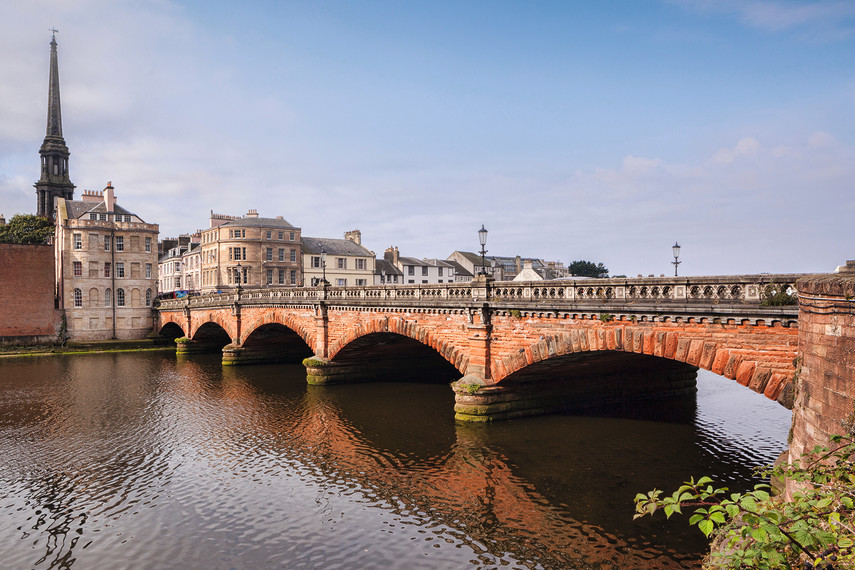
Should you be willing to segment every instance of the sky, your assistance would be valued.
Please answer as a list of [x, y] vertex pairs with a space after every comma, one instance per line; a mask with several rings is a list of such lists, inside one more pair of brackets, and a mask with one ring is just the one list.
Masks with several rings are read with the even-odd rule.
[[40, 149], [46, 122], [50, 27], [57, 32], [64, 136], [71, 153], [70, 172], [77, 198], [112, 181], [119, 203], [160, 228], [161, 239], [209, 227], [209, 213], [241, 215], [254, 208], [264, 217], [282, 216], [309, 237], [342, 237], [347, 230], [360, 229], [364, 245], [378, 254], [395, 245], [402, 255], [444, 259], [455, 250], [478, 251], [477, 229], [487, 227], [487, 254], [601, 262], [615, 275], [673, 275], [671, 245], [680, 242], [680, 275], [829, 272], [855, 255], [855, 3], [849, 0], [619, 0], [588, 1], [330, 0], [227, 1], [207, 0], [0, 0], [0, 214], [35, 213]]

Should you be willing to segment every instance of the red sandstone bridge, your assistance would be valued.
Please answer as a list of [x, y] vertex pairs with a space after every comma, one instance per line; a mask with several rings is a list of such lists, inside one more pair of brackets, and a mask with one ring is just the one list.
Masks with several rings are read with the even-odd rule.
[[800, 275], [763, 275], [721, 277], [600, 279], [518, 283], [483, 280], [456, 284], [262, 289], [214, 294], [160, 302], [158, 331], [178, 339], [178, 352], [222, 350], [224, 364], [305, 359], [308, 381], [314, 384], [379, 380], [454, 381], [456, 418], [463, 420], [494, 420], [659, 397], [694, 390], [697, 367], [725, 376], [791, 408], [798, 347], [798, 305], [772, 306], [768, 302], [770, 287], [784, 289], [793, 286]]

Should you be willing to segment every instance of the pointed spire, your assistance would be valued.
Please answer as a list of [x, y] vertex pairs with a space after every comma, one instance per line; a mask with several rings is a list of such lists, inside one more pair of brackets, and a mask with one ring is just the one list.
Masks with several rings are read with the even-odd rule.
[[62, 134], [60, 95], [56, 34], [58, 30], [51, 29], [52, 33], [50, 59], [50, 65], [46, 135], [39, 151], [41, 158], [41, 175], [39, 180], [35, 185], [37, 196], [37, 215], [50, 218], [54, 217], [55, 202], [56, 198], [73, 199], [74, 186], [71, 182], [69, 176], [68, 158], [70, 154]]
[[59, 77], [57, 51], [57, 43], [55, 37], [56, 29], [51, 29], [52, 33], [50, 60], [50, 72], [48, 102], [48, 110], [46, 136], [57, 136], [62, 137], [61, 108], [60, 99]]

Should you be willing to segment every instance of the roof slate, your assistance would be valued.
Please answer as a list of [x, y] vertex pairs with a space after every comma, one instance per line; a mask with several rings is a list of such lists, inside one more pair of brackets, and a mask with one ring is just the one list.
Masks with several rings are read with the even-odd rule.
[[302, 236], [302, 250], [304, 254], [320, 254], [324, 249], [327, 255], [340, 255], [373, 257], [374, 255], [370, 250], [350, 240], [345, 239], [323, 238], [317, 238]]

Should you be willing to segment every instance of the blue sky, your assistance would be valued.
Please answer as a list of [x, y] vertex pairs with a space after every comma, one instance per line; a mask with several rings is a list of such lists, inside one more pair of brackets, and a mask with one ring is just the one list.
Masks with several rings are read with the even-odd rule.
[[673, 241], [683, 245], [681, 275], [830, 271], [855, 255], [855, 2], [835, 0], [645, 0], [592, 2], [456, 1], [317, 1], [221, 2], [212, 1], [0, 0], [0, 214], [33, 213], [39, 148], [44, 134], [50, 27], [58, 27], [64, 134], [71, 153], [71, 176], [78, 189], [101, 189], [112, 180], [120, 203], [159, 226], [164, 237], [207, 227], [209, 211], [239, 215], [254, 207], [264, 216], [283, 216], [311, 236], [337, 237], [358, 227], [365, 245], [379, 254], [393, 244], [405, 255], [444, 258], [456, 249], [478, 249], [476, 230], [487, 225], [489, 253], [602, 262], [615, 274], [669, 274]]

